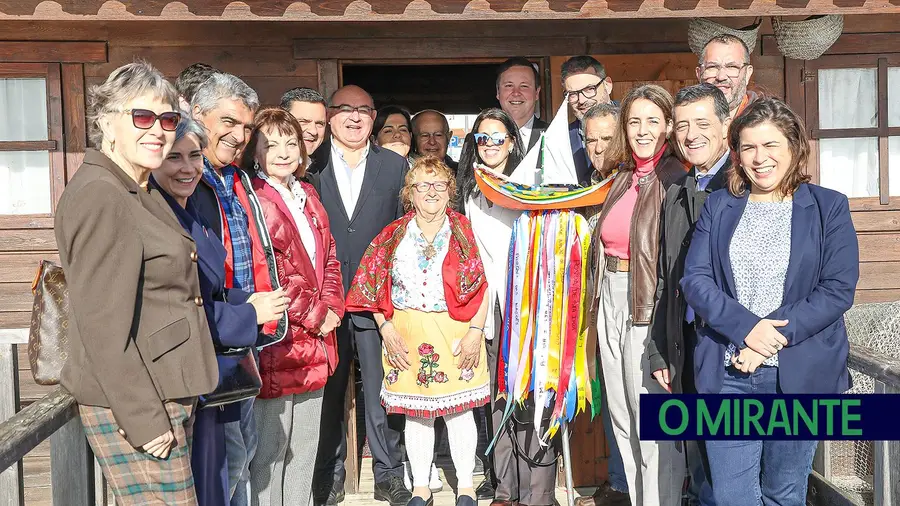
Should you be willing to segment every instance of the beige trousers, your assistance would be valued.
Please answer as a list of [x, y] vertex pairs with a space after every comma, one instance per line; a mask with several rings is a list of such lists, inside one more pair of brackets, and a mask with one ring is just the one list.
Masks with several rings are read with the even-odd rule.
[[634, 506], [680, 506], [685, 473], [684, 448], [682, 442], [662, 441], [641, 441], [639, 431], [640, 409], [639, 394], [667, 394], [651, 375], [647, 347], [649, 339], [648, 325], [632, 325], [630, 313], [629, 273], [606, 271], [600, 286], [600, 305], [598, 319], [599, 350], [606, 389], [608, 406], [616, 441], [620, 450], [627, 478], [631, 501]]

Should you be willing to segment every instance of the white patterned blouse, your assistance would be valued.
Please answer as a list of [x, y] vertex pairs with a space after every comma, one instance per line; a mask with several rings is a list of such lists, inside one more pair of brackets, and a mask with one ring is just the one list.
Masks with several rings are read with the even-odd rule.
[[395, 251], [391, 273], [392, 279], [392, 303], [395, 309], [408, 309], [426, 312], [443, 312], [448, 311], [444, 293], [442, 267], [449, 248], [451, 233], [449, 219], [445, 218], [443, 224], [430, 245], [414, 219], [409, 221], [406, 232]]

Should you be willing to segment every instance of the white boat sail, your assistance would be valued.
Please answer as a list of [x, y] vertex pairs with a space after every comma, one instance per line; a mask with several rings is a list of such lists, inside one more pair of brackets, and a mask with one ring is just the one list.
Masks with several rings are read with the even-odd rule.
[[[578, 179], [569, 137], [567, 103], [564, 99], [547, 129], [542, 133], [540, 138], [528, 152], [510, 176], [509, 181], [530, 186], [555, 185], [578, 185]], [[539, 168], [540, 157], [543, 152], [543, 160]]]

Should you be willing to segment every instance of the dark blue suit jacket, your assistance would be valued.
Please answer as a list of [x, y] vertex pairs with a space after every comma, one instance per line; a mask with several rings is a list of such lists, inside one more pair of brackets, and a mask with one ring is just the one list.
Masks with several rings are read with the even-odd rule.
[[[200, 289], [211, 335], [216, 347], [217, 352], [234, 348], [244, 348], [256, 345], [258, 331], [255, 308], [247, 302], [249, 294], [237, 289], [229, 289], [225, 287], [226, 276], [225, 267], [226, 251], [214, 230], [207, 226], [194, 199], [188, 199], [187, 207], [183, 208], [156, 183], [151, 177], [150, 184], [157, 188], [166, 199], [182, 226], [194, 239], [197, 250], [197, 261]], [[224, 378], [231, 375], [238, 366], [241, 356], [217, 354], [220, 385]], [[225, 406], [228, 421], [239, 420], [240, 412], [238, 403]]]
[[[321, 160], [307, 173], [307, 177], [318, 193], [330, 220], [330, 230], [335, 241], [337, 258], [340, 262], [345, 293], [349, 291], [350, 284], [356, 273], [363, 255], [374, 238], [389, 224], [405, 214], [400, 199], [400, 193], [405, 183], [405, 177], [409, 167], [408, 161], [400, 155], [371, 143], [369, 149], [361, 188], [354, 211], [348, 214], [343, 204], [330, 154], [328, 158]], [[376, 329], [371, 313], [351, 313], [351, 317], [357, 328]]]
[[[779, 387], [784, 393], [842, 393], [850, 387], [847, 363], [849, 344], [843, 315], [852, 305], [859, 276], [859, 256], [857, 236], [852, 222], [847, 198], [843, 194], [811, 184], [801, 184], [793, 196], [790, 260], [786, 276], [782, 306], [765, 318], [789, 321], [788, 325], [778, 329], [789, 342], [779, 353]], [[699, 393], [719, 393], [725, 373], [724, 354], [727, 342], [743, 347], [743, 341], [760, 319], [737, 302], [735, 283], [729, 256], [729, 245], [746, 205], [748, 193], [736, 198], [724, 189], [713, 193], [706, 202], [692, 238], [681, 283], [685, 298], [700, 319], [697, 344], [694, 351], [695, 382]]]

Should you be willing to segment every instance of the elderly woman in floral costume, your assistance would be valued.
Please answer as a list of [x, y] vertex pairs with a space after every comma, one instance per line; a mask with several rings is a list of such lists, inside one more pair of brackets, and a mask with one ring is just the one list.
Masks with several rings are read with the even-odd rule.
[[365, 253], [347, 298], [347, 312], [371, 311], [378, 324], [383, 340], [385, 378], [380, 397], [388, 412], [406, 415], [405, 439], [413, 480], [412, 506], [430, 506], [433, 501], [428, 485], [433, 456], [435, 417], [444, 417], [452, 456], [458, 480], [457, 505], [476, 505], [472, 476], [476, 457], [477, 430], [472, 410], [487, 403], [490, 395], [483, 330], [487, 312], [486, 277], [469, 221], [450, 207], [451, 196], [455, 194], [455, 181], [451, 170], [435, 156], [417, 159], [407, 175], [402, 197], [408, 213], [385, 228], [374, 240]]

